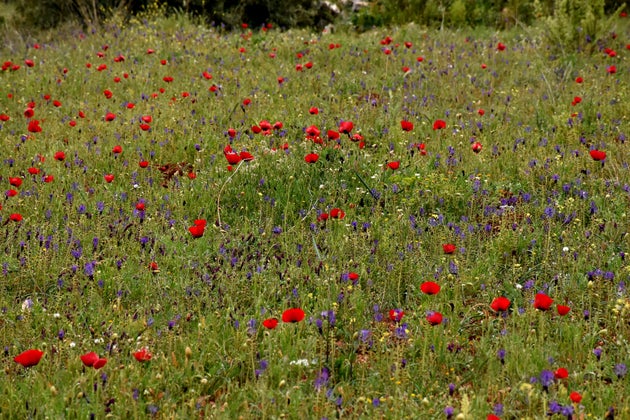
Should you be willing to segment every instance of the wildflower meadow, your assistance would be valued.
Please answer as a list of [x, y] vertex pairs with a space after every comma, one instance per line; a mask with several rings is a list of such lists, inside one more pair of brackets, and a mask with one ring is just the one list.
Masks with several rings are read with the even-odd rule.
[[278, 30], [272, 25], [226, 32], [181, 16], [141, 18], [106, 24], [99, 30], [67, 29], [48, 39], [25, 36], [1, 46], [0, 127], [2, 146], [0, 165], [0, 322], [3, 376], [0, 382], [0, 418], [280, 418], [563, 419], [630, 418], [630, 379], [629, 208], [630, 25], [626, 15], [617, 17], [616, 28], [588, 52], [556, 49], [536, 27], [505, 30], [429, 30], [413, 24], [363, 33]]

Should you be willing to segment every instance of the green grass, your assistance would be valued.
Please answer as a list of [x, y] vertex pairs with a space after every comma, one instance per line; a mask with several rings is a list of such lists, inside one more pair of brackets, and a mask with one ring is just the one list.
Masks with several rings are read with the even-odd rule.
[[[9, 116], [0, 129], [4, 149], [0, 177], [5, 190], [15, 189], [19, 195], [2, 197], [1, 224], [0, 323], [5, 379], [0, 387], [0, 414], [4, 417], [123, 417], [298, 418], [446, 418], [445, 407], [453, 407], [456, 418], [483, 418], [502, 404], [501, 418], [545, 418], [556, 402], [579, 418], [602, 418], [611, 406], [620, 419], [629, 415], [630, 382], [619, 366], [629, 363], [628, 230], [627, 214], [630, 183], [627, 167], [628, 29], [606, 42], [618, 53], [553, 57], [534, 30], [526, 37], [516, 33], [426, 32], [411, 27], [363, 34], [318, 35], [302, 31], [230, 33], [199, 27], [179, 17], [111, 26], [96, 33], [69, 32], [55, 41], [6, 45], [1, 55], [22, 67], [3, 71], [0, 112]], [[339, 143], [306, 140], [305, 128], [316, 124], [323, 137], [346, 120], [366, 139], [363, 148], [343, 134]], [[305, 310], [305, 320], [266, 330], [261, 322], [295, 306]], [[32, 347], [46, 352], [37, 366], [22, 368], [12, 358]], [[222, 152], [229, 143], [235, 151], [248, 150], [256, 159], [229, 166]], [[92, 350], [109, 361], [100, 371], [83, 366], [79, 356]], [[43, 131], [30, 134], [23, 112], [31, 101]], [[540, 372], [568, 368], [569, 376], [542, 387]], [[509, 313], [496, 315], [489, 303], [502, 294], [512, 301]], [[531, 305], [537, 292], [545, 292], [556, 301], [548, 312]], [[269, 135], [252, 133], [261, 120], [284, 125]], [[208, 220], [204, 235], [194, 239], [188, 230], [196, 218]], [[430, 279], [442, 287], [436, 296], [423, 295], [419, 284]], [[440, 311], [446, 320], [433, 327], [425, 319], [428, 311]], [[317, 220], [336, 207], [345, 211], [345, 219]], [[132, 354], [146, 346], [153, 356], [142, 364]], [[605, 162], [596, 162], [588, 155], [594, 147], [608, 153]], [[151, 115], [150, 132], [139, 129], [142, 115]], [[399, 323], [388, 319], [392, 308], [405, 311]], [[556, 303], [572, 307], [566, 316], [557, 315]], [[584, 396], [579, 405], [568, 399], [573, 390]], [[414, 122], [412, 132], [401, 131], [401, 120]], [[446, 242], [458, 246], [453, 255], [442, 252]], [[305, 163], [305, 154], [319, 153], [317, 163]], [[11, 188], [8, 177], [21, 177], [23, 185]], [[351, 271], [360, 275], [355, 286], [344, 276]], [[474, 139], [484, 146], [477, 155], [470, 148]], [[446, 129], [432, 129], [437, 119], [446, 121]], [[66, 153], [63, 163], [52, 158], [58, 150]], [[15, 212], [23, 216], [21, 223], [8, 220]], [[104, 122], [106, 112], [116, 113], [116, 120]], [[393, 160], [401, 163], [397, 171], [386, 168]], [[228, 128], [239, 133], [230, 143]], [[294, 69], [311, 61], [313, 69]], [[379, 44], [389, 34], [394, 44]]]

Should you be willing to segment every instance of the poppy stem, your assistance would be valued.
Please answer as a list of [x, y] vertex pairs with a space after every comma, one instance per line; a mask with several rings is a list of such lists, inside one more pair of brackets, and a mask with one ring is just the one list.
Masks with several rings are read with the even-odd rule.
[[235, 175], [238, 171], [241, 166], [242, 166], [243, 160], [241, 160], [233, 172], [223, 184], [220, 189], [218, 193], [217, 200], [217, 214], [219, 230], [223, 233], [221, 218], [220, 207], [221, 196], [223, 191], [225, 187], [228, 183]]
[[367, 189], [371, 196], [377, 201], [378, 201], [378, 197], [376, 195], [373, 191], [365, 181], [359, 174], [358, 171], [354, 170], [353, 170], [356, 176]]
[[323, 261], [323, 258], [320, 252], [318, 247], [314, 236], [312, 236], [312, 240], [313, 244], [318, 260]]

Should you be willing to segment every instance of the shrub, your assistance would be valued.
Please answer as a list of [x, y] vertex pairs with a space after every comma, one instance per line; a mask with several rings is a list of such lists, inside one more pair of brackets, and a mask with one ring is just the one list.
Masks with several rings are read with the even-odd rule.
[[82, 0], [43, 0], [36, 2], [25, 0], [15, 0], [16, 12], [16, 24], [21, 27], [40, 29], [51, 29], [56, 27], [63, 23], [71, 21], [80, 22], [84, 27], [97, 26], [105, 19], [117, 13], [122, 12], [126, 15], [130, 9], [131, 5], [127, 0], [100, 0], [96, 1]]
[[[561, 51], [578, 51], [593, 52], [597, 45], [597, 41], [602, 39], [613, 30], [616, 15], [624, 8], [625, 4], [620, 5], [615, 14], [607, 18], [605, 12], [605, 0], [558, 0], [554, 5], [552, 14], [543, 20], [543, 24], [546, 29], [544, 33], [547, 40], [551, 45]], [[545, 13], [541, 8], [537, 1], [539, 15]]]

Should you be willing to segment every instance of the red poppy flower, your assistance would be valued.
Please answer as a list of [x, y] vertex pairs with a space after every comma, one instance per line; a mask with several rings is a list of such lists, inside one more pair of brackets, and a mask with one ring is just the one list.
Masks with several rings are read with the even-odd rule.
[[61, 161], [65, 160], [65, 153], [63, 151], [59, 151], [54, 154], [54, 159], [58, 161]]
[[37, 365], [40, 361], [40, 360], [44, 353], [43, 351], [36, 349], [30, 349], [23, 352], [14, 358], [14, 361], [24, 367], [31, 367]]
[[107, 112], [104, 119], [105, 119], [105, 121], [109, 122], [113, 121], [116, 117], [116, 114], [115, 114], [111, 112]]
[[30, 120], [28, 124], [28, 131], [32, 133], [37, 133], [42, 131], [39, 120]]
[[575, 82], [579, 84], [583, 83], [583, 78], [579, 76], [577, 78], [576, 76]]
[[589, 151], [589, 153], [593, 160], [598, 161], [602, 161], [606, 159], [606, 152], [595, 149]]
[[309, 109], [309, 113], [312, 115], [317, 115], [319, 113], [319, 109], [316, 107], [312, 107]]
[[608, 67], [607, 68], [607, 73], [611, 74], [615, 74], [616, 72], [616, 66], [612, 65]]
[[167, 83], [171, 83], [174, 80], [172, 76], [164, 76], [163, 79], [163, 81]]
[[400, 162], [398, 161], [387, 162], [387, 167], [393, 170], [397, 170], [400, 166]]
[[235, 137], [237, 133], [235, 129], [231, 128], [230, 127], [227, 131], [227, 133], [230, 138], [234, 138]]
[[557, 305], [557, 311], [559, 315], [563, 316], [569, 313], [571, 309], [569, 306], [563, 305]]
[[113, 92], [107, 89], [106, 88], [103, 92], [104, 96], [108, 99], [111, 99], [113, 96]]
[[484, 109], [480, 109], [476, 112], [481, 116], [485, 115], [485, 111]]
[[77, 121], [72, 120], [68, 123], [71, 127], [75, 127], [77, 123], [75, 122]]
[[231, 151], [229, 152], [225, 152], [224, 150], [224, 154], [229, 164], [235, 164], [239, 163], [242, 159], [241, 158], [237, 153]]
[[308, 69], [311, 69], [313, 67], [313, 63], [310, 61], [306, 63], [305, 64], [304, 66]]
[[14, 213], [9, 216], [9, 218], [10, 220], [16, 222], [21, 222], [23, 219], [22, 215], [18, 213]]
[[571, 101], [571, 105], [575, 106], [576, 105], [582, 102], [582, 98], [578, 96], [575, 96], [572, 102]]
[[548, 310], [550, 308], [553, 303], [553, 299], [551, 298], [547, 295], [543, 293], [537, 293], [534, 300], [534, 305], [533, 303], [534, 308], [544, 311]]
[[412, 131], [414, 127], [413, 123], [409, 121], [404, 120], [402, 121], [401, 122], [401, 126], [402, 130], [407, 132]]
[[45, 183], [49, 183], [53, 182], [54, 178], [52, 175], [46, 175], [43, 179]]
[[482, 145], [480, 142], [476, 141], [471, 146], [472, 151], [475, 153], [479, 153], [482, 149]]
[[22, 183], [22, 179], [19, 177], [9, 177], [9, 181], [10, 185], [14, 186], [18, 188], [20, 187]]
[[330, 212], [330, 216], [331, 218], [335, 218], [341, 220], [345, 218], [345, 212], [342, 210], [338, 208], [332, 208]]
[[339, 130], [341, 133], [348, 134], [352, 131], [353, 127], [353, 123], [350, 121], [342, 121], [339, 126]]
[[317, 217], [317, 221], [325, 221], [329, 218], [329, 214], [327, 213], [322, 213]]
[[149, 166], [149, 162], [145, 160], [139, 162], [139, 166], [142, 168], [147, 168]]
[[7, 197], [13, 197], [17, 195], [18, 195], [18, 193], [17, 191], [13, 189], [10, 189], [5, 192], [5, 193]]
[[329, 139], [330, 140], [335, 141], [333, 140], [337, 140], [341, 137], [340, 136], [339, 132], [332, 130], [328, 130], [327, 132], [327, 136]]
[[5, 122], [9, 120], [11, 118], [6, 114], [0, 114], [0, 121], [1, 121]]
[[582, 398], [581, 394], [575, 391], [574, 391], [570, 393], [569, 396], [570, 399], [573, 403], [578, 404], [581, 402]]
[[151, 360], [152, 356], [152, 355], [146, 347], [143, 347], [143, 348], [133, 353], [134, 358], [138, 361], [141, 362], [145, 362]]
[[506, 311], [508, 310], [511, 303], [511, 301], [507, 298], [503, 296], [502, 296], [495, 298], [490, 305], [493, 310], [497, 312], [501, 312]]
[[31, 67], [33, 67], [35, 64], [33, 60], [28, 59], [27, 58], [24, 62], [26, 66]]
[[430, 281], [426, 281], [421, 284], [420, 288], [422, 292], [428, 295], [434, 295], [438, 294], [441, 288], [437, 283]]
[[155, 274], [159, 273], [159, 266], [157, 262], [153, 261], [149, 263], [148, 267], [151, 272]]
[[433, 326], [441, 324], [443, 320], [443, 317], [441, 313], [437, 312], [433, 312], [426, 316], [426, 318], [430, 325], [434, 325]]
[[281, 130], [283, 127], [283, 123], [279, 121], [276, 121], [273, 125], [272, 129], [273, 128], [275, 130]]
[[566, 379], [568, 376], [568, 371], [566, 368], [562, 367], [560, 368], [558, 368], [554, 373], [554, 377], [557, 379]]
[[319, 157], [319, 155], [315, 153], [309, 153], [311, 154], [307, 154], [304, 159], [307, 163], [314, 163], [318, 161]]
[[188, 228], [189, 231], [193, 237], [194, 238], [199, 238], [203, 236], [205, 230], [205, 226], [204, 226], [195, 225]]
[[502, 51], [504, 51], [506, 48], [505, 44], [504, 44], [500, 42], [497, 45], [497, 50]]
[[267, 318], [269, 319], [265, 319], [262, 323], [263, 326], [268, 329], [274, 329], [277, 327], [278, 323], [279, 322], [277, 318]]
[[242, 151], [239, 153], [239, 157], [244, 161], [251, 161], [255, 159], [253, 155], [250, 153], [246, 151]]
[[493, 414], [488, 414], [486, 418], [486, 420], [502, 420], [497, 415]]
[[315, 137], [319, 136], [321, 132], [320, 131], [315, 125], [310, 125], [312, 126], [308, 126], [305, 130], [306, 134], [311, 137]]
[[245, 99], [244, 99], [242, 103], [243, 103], [243, 105], [247, 106], [251, 104], [251, 99], [247, 98]]
[[28, 170], [29, 174], [34, 175], [39, 174], [40, 170], [40, 169], [33, 167], [29, 167]]
[[303, 320], [305, 316], [305, 314], [303, 310], [299, 308], [292, 308], [284, 311], [282, 315], [282, 321], [286, 323], [294, 323], [299, 322]]
[[94, 352], [90, 352], [80, 356], [80, 358], [84, 365], [88, 367], [92, 367], [96, 362], [99, 358], [98, 354]]
[[114, 175], [112, 174], [106, 174], [105, 176], [104, 174], [104, 179], [107, 183], [111, 183], [114, 179]]
[[113, 146], [112, 153], [117, 154], [123, 153], [122, 152], [122, 147], [119, 145]]
[[107, 359], [105, 358], [99, 358], [93, 365], [94, 369], [98, 370], [99, 369], [103, 367], [107, 364]]
[[355, 133], [351, 136], [350, 140], [353, 142], [363, 142], [364, 138], [360, 133]]
[[205, 219], [195, 219], [193, 223], [196, 226], [206, 227], [207, 225], [207, 220]]
[[206, 71], [205, 70], [202, 74], [203, 77], [207, 80], [208, 80], [212, 79], [212, 75]]
[[446, 128], [446, 122], [442, 120], [438, 119], [433, 123], [433, 130], [437, 130]]
[[144, 211], [146, 207], [145, 203], [143, 202], [138, 202], [137, 204], [136, 202], [135, 209], [138, 211]]
[[442, 245], [443, 251], [446, 254], [452, 254], [456, 251], [457, 247], [453, 244], [448, 243]]
[[404, 311], [399, 309], [391, 309], [389, 312], [389, 319], [392, 321], [396, 322], [400, 322], [404, 315]]
[[348, 274], [348, 279], [354, 284], [356, 284], [358, 282], [359, 278], [359, 274], [355, 272], [351, 272], [349, 273]]
[[56, 100], [53, 101], [53, 106], [57, 107], [61, 107], [62, 105], [62, 103], [60, 101]]
[[407, 48], [411, 48], [413, 44], [411, 42], [407, 41], [405, 42], [404, 43], [405, 47]]
[[150, 125], [146, 124], [140, 124], [140, 126], [138, 126], [142, 129], [140, 130], [147, 131], [151, 129]]

